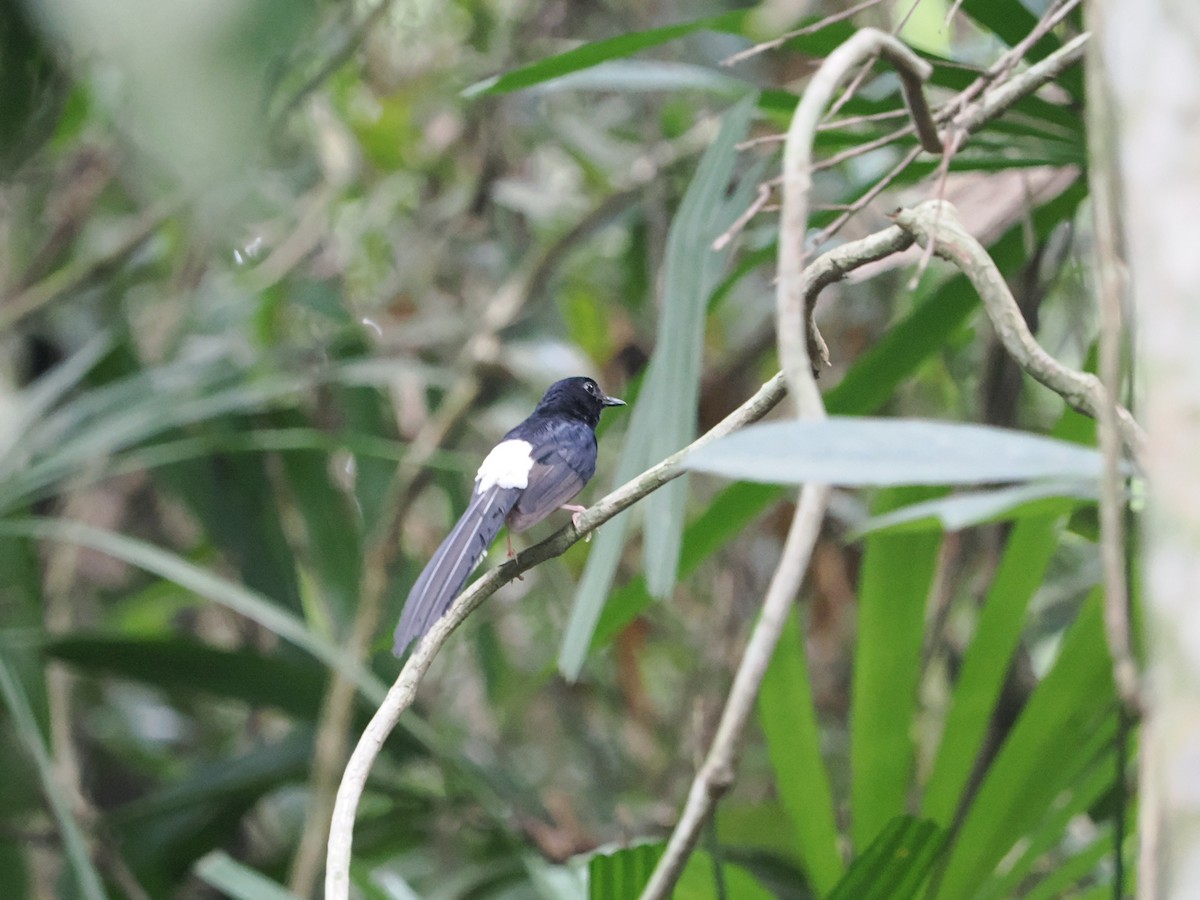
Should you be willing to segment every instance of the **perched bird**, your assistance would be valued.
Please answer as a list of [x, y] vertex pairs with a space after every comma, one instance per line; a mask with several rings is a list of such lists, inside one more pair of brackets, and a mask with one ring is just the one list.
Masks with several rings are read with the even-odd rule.
[[450, 606], [503, 524], [516, 533], [536, 524], [559, 507], [581, 511], [582, 507], [567, 505], [594, 474], [598, 448], [594, 431], [604, 408], [625, 405], [623, 401], [606, 395], [592, 378], [574, 376], [551, 384], [531, 415], [507, 433], [483, 461], [475, 477], [475, 485], [470, 504], [417, 579], [408, 596], [395, 633], [394, 654], [401, 657], [412, 642], [425, 634]]

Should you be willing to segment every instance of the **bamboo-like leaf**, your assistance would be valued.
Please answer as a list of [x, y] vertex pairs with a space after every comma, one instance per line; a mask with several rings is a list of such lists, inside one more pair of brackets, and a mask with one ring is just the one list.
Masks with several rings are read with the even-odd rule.
[[0, 535], [17, 536], [72, 543], [102, 552], [157, 575], [243, 615], [298, 646], [351, 679], [371, 702], [378, 704], [386, 694], [386, 686], [335, 644], [315, 634], [300, 620], [263, 595], [214, 574], [170, 552], [143, 541], [75, 521], [30, 518], [0, 522]]
[[[1041, 584], [1058, 544], [1060, 516], [1053, 514], [1021, 520], [1011, 531], [999, 564], [983, 602], [973, 636], [963, 658], [922, 802], [922, 812], [945, 826], [950, 824], [993, 716], [993, 712], [1026, 622], [1026, 612], [1036, 590]], [[1084, 443], [1094, 440], [1094, 422], [1067, 408], [1052, 433], [1060, 439]]]
[[44, 793], [73, 874], [81, 894], [87, 900], [104, 900], [106, 894], [100, 877], [92, 863], [87, 843], [72, 810], [72, 803], [59, 783], [54, 763], [24, 691], [16, 675], [11, 669], [4, 654], [0, 653], [0, 690], [17, 734], [36, 766]]
[[646, 49], [661, 45], [701, 30], [740, 32], [746, 14], [740, 11], [618, 36], [585, 44], [555, 56], [544, 59], [502, 75], [487, 78], [468, 87], [461, 93], [465, 97], [512, 92], [539, 84], [596, 66], [607, 61], [627, 57]]
[[[754, 110], [754, 97], [748, 97], [728, 111], [720, 133], [705, 153], [669, 230], [664, 268], [664, 305], [657, 346], [632, 412], [626, 438], [616, 472], [616, 483], [622, 483], [687, 443], [694, 431], [706, 305], [725, 257], [711, 250], [711, 241], [721, 232], [723, 217], [736, 207], [724, 198], [736, 159], [736, 144], [744, 137]], [[559, 655], [559, 670], [569, 681], [578, 677], [618, 566], [630, 518], [624, 514], [606, 524], [595, 543], [577, 591]], [[644, 505], [647, 518], [655, 524], [646, 534], [647, 582], [655, 593], [663, 593], [676, 577], [687, 487], [679, 479], [651, 495]]]
[[[894, 818], [907, 810], [909, 793], [914, 782], [915, 747], [912, 726], [917, 708], [926, 608], [941, 541], [941, 534], [875, 535], [867, 540], [859, 581], [858, 626], [850, 712], [851, 832], [856, 848], [866, 848]], [[881, 512], [928, 496], [928, 489], [895, 489], [883, 492], [876, 503]]]
[[620, 900], [638, 896], [648, 881], [665, 847], [662, 842], [636, 844], [627, 848], [605, 850], [603, 847], [590, 856], [587, 863], [589, 900]]
[[874, 533], [936, 529], [955, 531], [985, 523], [1066, 513], [1083, 503], [1095, 503], [1099, 491], [1095, 483], [1070, 480], [1055, 480], [959, 494], [912, 505], [869, 520], [848, 535], [848, 540], [855, 540], [867, 534]]
[[159, 689], [204, 692], [241, 701], [255, 707], [273, 706], [298, 719], [316, 721], [326, 686], [326, 671], [312, 661], [265, 656], [251, 650], [224, 650], [182, 638], [127, 638], [98, 635], [85, 636], [77, 635], [53, 640], [45, 648], [47, 655], [87, 671], [101, 672], [145, 683]]
[[221, 850], [212, 850], [196, 863], [194, 870], [198, 877], [215, 889], [234, 900], [297, 900], [296, 896], [281, 885], [257, 871], [237, 861]]
[[1045, 813], [1080, 771], [1079, 755], [1106, 721], [1112, 722], [1114, 701], [1111, 666], [1102, 627], [1100, 593], [1097, 589], [1089, 596], [1072, 628], [1066, 633], [1056, 662], [1028, 700], [979, 789], [949, 851], [937, 896], [949, 900], [967, 895], [992, 872], [997, 864]]
[[[1018, 892], [1021, 885], [1045, 869], [1047, 855], [1052, 859], [1062, 852], [1064, 835], [1068, 834], [1071, 822], [1075, 817], [1088, 814], [1105, 795], [1113, 791], [1117, 770], [1115, 759], [1116, 717], [1114, 716], [1097, 729], [1083, 749], [1078, 754], [1079, 774], [1070, 773], [1065, 780], [1071, 785], [1070, 789], [1059, 796], [1039, 825], [1027, 833], [1022, 852], [1004, 867], [1005, 871], [991, 878], [980, 887], [978, 894], [979, 900], [1004, 900]], [[1094, 842], [1110, 854], [1115, 852], [1110, 835], [1095, 835]]]
[[922, 801], [922, 813], [949, 827], [992, 719], [993, 711], [1024, 627], [1026, 611], [1058, 545], [1059, 517], [1051, 516], [1023, 520], [1013, 528], [983, 604], [973, 639], [967, 648], [957, 680], [938, 749]]
[[798, 853], [809, 881], [820, 895], [827, 895], [845, 871], [839, 849], [839, 835], [831, 786], [821, 747], [821, 732], [814, 706], [802, 632], [794, 609], [788, 619], [761, 686], [758, 705], [759, 716], [781, 801], [788, 814], [798, 845]]
[[901, 815], [889, 822], [867, 849], [854, 860], [845, 876], [827, 896], [827, 900], [907, 900], [917, 895], [937, 859], [945, 839], [945, 832], [929, 821]]
[[743, 480], [789, 484], [812, 482], [853, 486], [920, 484], [974, 484], [1031, 480], [1100, 477], [1101, 457], [1096, 450], [1024, 432], [973, 424], [909, 420], [833, 417], [827, 420], [774, 422], [754, 425], [711, 443], [690, 454], [684, 462], [685, 467]]

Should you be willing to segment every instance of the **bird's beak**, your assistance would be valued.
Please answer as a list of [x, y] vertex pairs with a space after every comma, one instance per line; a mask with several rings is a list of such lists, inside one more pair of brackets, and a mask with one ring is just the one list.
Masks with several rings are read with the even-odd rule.
[[604, 396], [602, 400], [602, 405], [605, 407], [626, 406], [625, 401], [611, 396]]

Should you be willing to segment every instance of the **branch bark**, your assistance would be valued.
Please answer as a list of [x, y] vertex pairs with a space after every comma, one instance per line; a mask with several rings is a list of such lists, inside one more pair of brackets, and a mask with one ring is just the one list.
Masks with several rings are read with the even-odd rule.
[[[1027, 373], [1062, 397], [1071, 407], [1094, 418], [1099, 418], [1107, 401], [1105, 388], [1095, 376], [1072, 369], [1059, 362], [1040, 346], [1030, 331], [1002, 275], [986, 250], [963, 226], [953, 206], [945, 201], [928, 201], [912, 209], [901, 210], [894, 215], [898, 225], [911, 233], [923, 247], [933, 241], [937, 255], [955, 264], [970, 280], [984, 303], [985, 310], [998, 336], [1012, 357]], [[1117, 428], [1126, 451], [1135, 463], [1141, 466], [1146, 439], [1145, 433], [1126, 408], [1118, 406], [1116, 410]]]

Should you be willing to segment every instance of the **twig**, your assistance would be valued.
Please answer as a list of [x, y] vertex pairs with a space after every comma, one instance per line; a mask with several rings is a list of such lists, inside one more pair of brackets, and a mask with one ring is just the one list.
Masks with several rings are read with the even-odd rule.
[[757, 196], [750, 204], [735, 220], [726, 231], [716, 238], [712, 245], [712, 250], [720, 251], [734, 238], [757, 213], [761, 211], [768, 202], [771, 195], [771, 185], [764, 183], [759, 186]]
[[[818, 127], [818, 131], [827, 131], [844, 129], [858, 125], [884, 121], [907, 117], [909, 113], [905, 107], [873, 113], [865, 114], [829, 121], [825, 121]], [[779, 135], [778, 140], [782, 141], [785, 135]]]
[[825, 111], [822, 118], [826, 121], [832, 119], [855, 94], [865, 79], [871, 72], [878, 58], [878, 54], [874, 54], [861, 64], [858, 71], [836, 100]]
[[1121, 346], [1123, 330], [1122, 299], [1128, 292], [1119, 264], [1124, 258], [1118, 216], [1119, 205], [1115, 181], [1117, 169], [1112, 140], [1116, 132], [1111, 116], [1112, 105], [1097, 46], [1091, 47], [1084, 64], [1088, 97], [1088, 176], [1094, 223], [1094, 260], [1100, 325], [1098, 369], [1105, 395], [1099, 409], [1099, 443], [1105, 461], [1099, 496], [1100, 546], [1105, 598], [1104, 619], [1116, 690], [1128, 712], [1140, 717], [1142, 702], [1139, 670], [1134, 657], [1130, 625], [1125, 552], [1125, 479], [1120, 471], [1120, 440], [1117, 421]]
[[1081, 60], [1090, 35], [1086, 32], [1077, 36], [1041, 61], [1008, 80], [986, 95], [976, 104], [966, 109], [954, 119], [955, 124], [969, 134], [1006, 111], [1013, 105], [1043, 85], [1055, 80], [1068, 68]]
[[[367, 35], [389, 10], [394, 0], [378, 0], [375, 6], [363, 16], [360, 22], [350, 28], [337, 48], [331, 52], [324, 62], [287, 100], [273, 118], [276, 123], [280, 123], [309, 95], [351, 58]], [[350, 10], [355, 10], [357, 6], [351, 5]]]
[[[1081, 59], [1089, 36], [1085, 34], [1077, 37], [1041, 62], [1015, 77], [1000, 88], [965, 109], [953, 123], [961, 140], [1001, 115], [1016, 102], [1056, 78], [1067, 68]], [[840, 216], [823, 229], [809, 242], [810, 246], [818, 247], [837, 233], [855, 213], [862, 209], [907, 168], [920, 155], [921, 147], [913, 148], [884, 176], [863, 195], [851, 205], [851, 211]], [[913, 131], [912, 125], [860, 147], [873, 150]], [[857, 155], [850, 150], [816, 163], [813, 171], [823, 170]], [[937, 119], [949, 118], [948, 111], [958, 101], [953, 101], [936, 114]]]
[[913, 13], [920, 4], [922, 0], [912, 0], [908, 8], [905, 12], [895, 24], [892, 30], [892, 34], [898, 34], [905, 26]]
[[878, 4], [884, 0], [865, 0], [863, 2], [833, 14], [815, 23], [787, 33], [768, 41], [760, 43], [732, 55], [721, 61], [720, 66], [730, 67], [751, 57], [780, 47], [788, 41], [798, 37], [817, 32], [828, 26], [852, 17], [862, 11]]
[[[1010, 69], [1029, 47], [1073, 8], [1080, 0], [1068, 0], [1060, 8], [1051, 9], [1030, 35], [1002, 56], [979, 79], [931, 115], [934, 122], [953, 122], [960, 145], [965, 138], [1004, 113], [1019, 100], [1060, 76], [1062, 72], [1081, 59], [1089, 37], [1086, 33], [1078, 36], [1027, 70], [1013, 77], [973, 104], [966, 105], [997, 78]], [[852, 205], [851, 209], [822, 230], [809, 245], [819, 246], [839, 231], [853, 215], [863, 208], [912, 163], [925, 147], [920, 143]], [[811, 172], [827, 170], [866, 153], [889, 145], [916, 132], [912, 122], [887, 134], [813, 163]], [[756, 141], [763, 142], [782, 140], [784, 136], [770, 135]], [[840, 123], [823, 123], [819, 129], [835, 126]], [[878, 116], [892, 116], [897, 113], [889, 112]]]
[[[945, 198], [945, 192], [951, 160], [962, 142], [963, 133], [956, 129], [951, 129], [949, 133], [936, 175], [937, 182], [936, 199], [942, 202]], [[915, 290], [928, 266], [936, 247], [936, 237], [933, 238], [926, 245], [908, 285], [910, 291]], [[932, 235], [936, 236], [938, 222], [935, 218], [931, 231]], [[943, 206], [940, 202], [936, 207], [939, 214]]]
[[801, 408], [811, 409], [820, 404], [815, 384], [807, 388], [802, 371], [812, 376], [806, 347], [811, 341], [800, 330], [787, 327], [787, 323], [798, 323], [806, 313], [801, 279], [808, 214], [808, 196], [811, 185], [812, 147], [817, 127], [838, 86], [860, 62], [877, 52], [898, 68], [903, 81], [919, 83], [931, 73], [931, 67], [895, 38], [875, 29], [862, 29], [832, 52], [813, 76], [793, 115], [783, 158], [783, 206], [779, 247], [779, 286], [776, 311], [780, 357], [790, 388], [811, 391], [811, 396], [794, 398]]
[[886, 173], [870, 188], [847, 206], [846, 210], [820, 231], [816, 233], [808, 243], [809, 247], [818, 247], [835, 235], [853, 216], [871, 202], [900, 176], [916, 159], [924, 151], [918, 146], [914, 146]]
[[[897, 212], [894, 220], [923, 246], [935, 239], [937, 255], [955, 264], [968, 277], [981, 299], [996, 334], [1015, 361], [1032, 377], [1061, 396], [1072, 408], [1098, 419], [1107, 403], [1105, 389], [1097, 377], [1064, 366], [1041, 347], [1030, 331], [1002, 275], [986, 250], [963, 226], [952, 204], [934, 200]], [[1116, 409], [1117, 429], [1126, 451], [1134, 462], [1140, 466], [1144, 455], [1145, 433], [1127, 410], [1119, 405]]]
[[[933, 116], [935, 122], [941, 123], [953, 120], [955, 125], [969, 135], [1001, 115], [1017, 102], [1058, 77], [1070, 66], [1080, 61], [1089, 36], [1086, 32], [1076, 37], [1042, 60], [1008, 80], [970, 107], [966, 105], [997, 77], [987, 73], [939, 108]], [[814, 171], [826, 170], [915, 133], [915, 126], [910, 123], [881, 137], [838, 153], [815, 164]], [[1013, 51], [1009, 51], [993, 65], [999, 72], [1010, 66]]]

